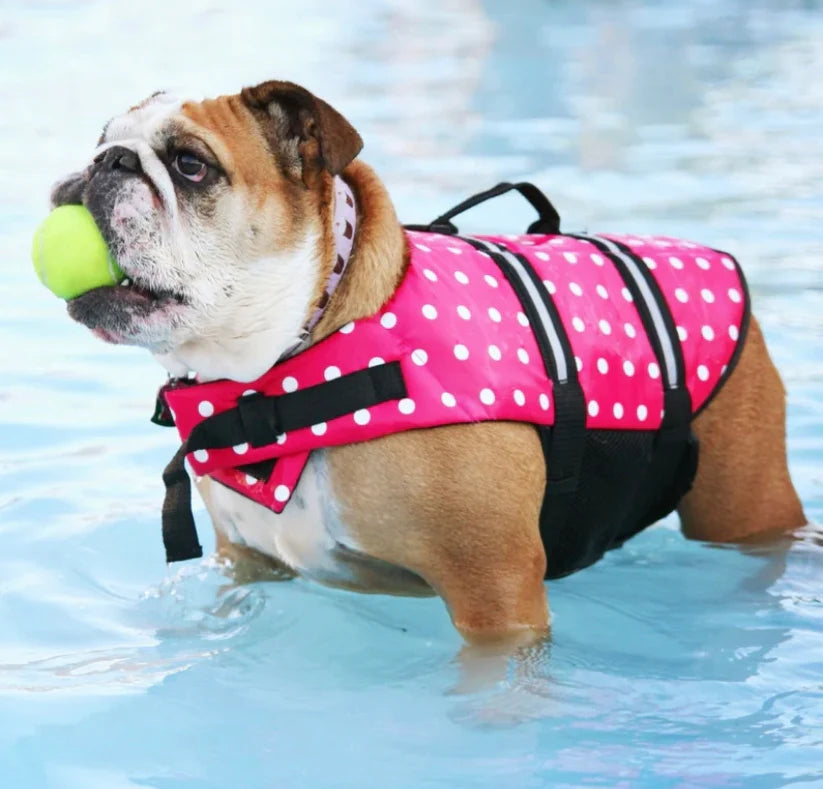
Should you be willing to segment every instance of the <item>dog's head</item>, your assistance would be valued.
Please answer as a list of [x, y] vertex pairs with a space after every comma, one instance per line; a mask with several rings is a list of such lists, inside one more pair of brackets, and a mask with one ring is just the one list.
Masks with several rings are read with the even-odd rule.
[[[128, 280], [125, 286], [96, 289], [69, 302], [69, 314], [108, 341], [143, 346], [180, 368], [196, 369], [206, 375], [254, 378], [296, 340], [321, 286], [322, 262], [330, 241], [327, 225], [332, 197], [332, 178], [347, 166], [363, 147], [359, 135], [338, 112], [303, 88], [288, 82], [272, 81], [212, 100], [182, 102], [159, 92], [106, 125], [89, 167], [55, 185], [52, 204], [83, 203], [90, 211]], [[238, 365], [233, 341], [248, 338], [260, 348], [245, 348]]]

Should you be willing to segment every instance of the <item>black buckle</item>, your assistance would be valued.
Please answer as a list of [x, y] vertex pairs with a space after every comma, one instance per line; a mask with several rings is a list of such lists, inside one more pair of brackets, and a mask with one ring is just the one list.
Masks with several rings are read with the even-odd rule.
[[253, 393], [239, 397], [237, 409], [242, 429], [251, 447], [260, 447], [273, 444], [283, 432], [277, 406], [277, 398], [257, 393]]

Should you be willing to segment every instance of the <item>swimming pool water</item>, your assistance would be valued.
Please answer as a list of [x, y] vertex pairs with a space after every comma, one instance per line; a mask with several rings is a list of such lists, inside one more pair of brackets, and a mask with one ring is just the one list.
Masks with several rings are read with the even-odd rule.
[[[480, 691], [463, 687], [456, 656], [461, 646], [440, 601], [353, 595], [298, 581], [234, 586], [212, 559], [166, 568], [159, 536], [160, 472], [175, 448], [174, 436], [147, 423], [163, 372], [140, 350], [106, 347], [73, 323], [31, 274], [27, 245], [55, 177], [84, 163], [105, 119], [161, 86], [219, 93], [271, 77], [300, 81], [342, 109], [367, 141], [363, 156], [384, 176], [404, 221], [426, 221], [466, 195], [504, 179], [529, 178], [546, 190], [562, 213], [565, 228], [660, 233], [688, 237], [736, 252], [749, 275], [755, 307], [788, 390], [790, 467], [809, 517], [823, 523], [823, 103], [823, 5], [815, 0], [701, 0], [569, 2], [449, 0], [364, 0], [356, 4], [147, 0], [141, 3], [0, 1], [0, 551], [0, 774], [3, 786], [99, 789], [219, 787], [823, 787], [823, 551], [820, 527], [810, 526], [788, 551], [772, 546], [745, 551], [684, 541], [672, 519], [645, 532], [592, 568], [548, 586], [554, 622], [551, 642], [510, 662], [505, 678]], [[531, 220], [527, 210], [508, 197], [467, 217], [465, 230], [520, 231]], [[196, 512], [207, 552], [214, 544], [204, 511]]]

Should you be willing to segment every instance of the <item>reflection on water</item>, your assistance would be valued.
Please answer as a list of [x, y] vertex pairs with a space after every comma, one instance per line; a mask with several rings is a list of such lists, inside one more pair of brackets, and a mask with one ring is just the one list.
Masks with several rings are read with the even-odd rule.
[[[106, 347], [66, 320], [60, 305], [34, 281], [26, 258], [29, 240], [55, 176], [84, 163], [105, 119], [160, 87], [188, 86], [215, 94], [273, 76], [301, 81], [341, 108], [366, 139], [365, 157], [386, 180], [404, 221], [428, 220], [464, 196], [501, 180], [527, 177], [545, 188], [560, 210], [566, 228], [678, 234], [731, 250], [746, 264], [757, 311], [788, 389], [791, 467], [809, 516], [823, 523], [823, 196], [823, 86], [823, 6], [814, 0], [693, 0], [556, 2], [471, 0], [262, 3], [234, 7], [216, 0], [114, 4], [97, 0], [0, 2], [0, 251], [6, 264], [0, 272], [0, 516], [0, 761], [5, 785], [17, 787], [500, 786], [762, 787], [823, 782], [818, 758], [823, 720], [823, 549], [813, 527], [787, 553], [773, 546], [736, 550], [684, 542], [671, 521], [641, 535], [591, 569], [549, 586], [554, 623], [552, 642], [524, 652], [489, 689], [470, 691], [456, 659], [460, 644], [439, 601], [348, 595], [301, 582], [237, 586], [210, 560], [165, 572], [158, 531], [159, 473], [174, 448], [174, 438], [146, 422], [162, 372], [141, 351]], [[461, 219], [466, 230], [518, 231], [530, 220], [527, 210], [508, 198]], [[204, 512], [197, 513], [206, 550], [212, 547]]]

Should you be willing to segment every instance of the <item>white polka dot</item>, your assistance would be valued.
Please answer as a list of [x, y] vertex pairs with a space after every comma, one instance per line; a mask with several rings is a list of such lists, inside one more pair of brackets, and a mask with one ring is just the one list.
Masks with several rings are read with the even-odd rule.
[[213, 415], [214, 411], [214, 405], [210, 401], [204, 400], [198, 404], [198, 411], [201, 416], [206, 417]]
[[492, 405], [495, 401], [495, 395], [493, 391], [489, 388], [485, 388], [480, 392], [479, 397], [481, 402], [486, 405]]
[[544, 287], [545, 287], [549, 294], [554, 295], [556, 292], [556, 286], [552, 281], [548, 280], [543, 280]]
[[609, 366], [606, 359], [602, 357], [599, 357], [596, 364], [598, 370], [602, 375], [608, 373]]
[[695, 261], [700, 269], [705, 270], [710, 270], [710, 262], [706, 258], [700, 257], [695, 257]]
[[563, 255], [566, 261], [572, 264], [576, 264], [578, 259], [576, 253], [570, 252], [564, 252]]
[[714, 339], [715, 335], [714, 331], [711, 326], [705, 325], [701, 327], [701, 334], [705, 340], [710, 341]]
[[582, 370], [583, 364], [582, 360], [579, 356], [575, 356], [575, 362], [576, 368], [578, 372]]
[[402, 398], [398, 403], [398, 409], [402, 414], [406, 415], [410, 415], [415, 411], [416, 405], [414, 400], [409, 398]]
[[582, 288], [579, 284], [575, 282], [569, 283], [569, 288], [573, 295], [578, 296], [582, 296], [583, 292]]
[[341, 377], [341, 370], [336, 366], [332, 365], [327, 367], [324, 371], [324, 376], [325, 380], [329, 381]]
[[683, 269], [684, 265], [683, 261], [679, 258], [674, 256], [668, 258], [670, 265], [674, 268], [679, 270]]
[[369, 423], [371, 418], [370, 412], [366, 409], [357, 409], [353, 414], [353, 418], [356, 424], [363, 426]]
[[608, 299], [609, 295], [608, 291], [603, 284], [598, 284], [596, 287], [596, 291], [599, 296], [603, 299]]
[[445, 248], [451, 253], [455, 255], [461, 255], [463, 250], [457, 247], [449, 246]]
[[292, 376], [288, 376], [283, 379], [282, 383], [282, 387], [284, 391], [288, 393], [296, 391], [298, 387], [298, 382], [296, 378]]
[[624, 360], [623, 365], [623, 370], [625, 375], [629, 377], [633, 376], [635, 373], [635, 367], [632, 361], [628, 360]]
[[742, 297], [740, 291], [734, 288], [730, 288], [728, 291], [728, 296], [731, 301], [735, 303], [740, 303]]
[[517, 314], [517, 319], [519, 324], [524, 328], [529, 326], [529, 321], [527, 316], [521, 310]]
[[395, 314], [391, 312], [387, 312], [382, 315], [380, 319], [380, 323], [382, 327], [387, 329], [391, 329], [395, 326], [397, 322], [397, 318]]
[[247, 474], [246, 474], [244, 478], [245, 482], [246, 485], [250, 486], [255, 485], [258, 481], [256, 478], [251, 475]]
[[484, 275], [485, 282], [491, 287], [496, 288], [498, 287], [498, 282], [496, 278], [488, 274]]
[[450, 408], [456, 406], [456, 400], [454, 396], [448, 392], [444, 392], [441, 396], [441, 401], [443, 405]]
[[676, 299], [682, 303], [687, 303], [689, 298], [688, 293], [682, 288], [675, 288], [675, 295]]
[[515, 389], [513, 395], [514, 401], [518, 406], [522, 406], [525, 404], [526, 400], [524, 393], [519, 389]]
[[685, 341], [688, 337], [688, 333], [686, 329], [681, 326], [677, 326], [676, 328], [678, 336], [681, 342]]
[[699, 365], [697, 369], [697, 374], [698, 378], [702, 381], [707, 381], [709, 377], [709, 372], [708, 368], [704, 365]]
[[538, 400], [540, 408], [545, 411], [549, 409], [550, 403], [548, 395], [545, 393], [540, 393]]
[[658, 365], [655, 361], [648, 364], [648, 373], [651, 379], [655, 379], [659, 378], [660, 374], [660, 370]]
[[550, 257], [549, 254], [543, 251], [539, 251], [535, 252], [535, 257], [540, 260], [546, 262], [544, 261], [548, 261]]
[[429, 252], [432, 250], [427, 246], [419, 243], [415, 243], [415, 247], [420, 250], [424, 252]]
[[454, 346], [453, 352], [456, 358], [461, 361], [466, 360], [469, 356], [469, 350], [464, 344], [458, 344]]
[[554, 237], [549, 240], [549, 243], [553, 245], [561, 245], [565, 244], [565, 239], [561, 237]]
[[290, 495], [290, 491], [289, 486], [282, 484], [276, 486], [274, 493], [275, 500], [282, 503], [288, 500]]
[[729, 336], [733, 341], [737, 341], [739, 334], [738, 327], [735, 325], [729, 325], [728, 332]]
[[572, 326], [576, 331], [581, 333], [585, 331], [585, 324], [583, 320], [578, 316], [574, 316], [572, 320]]
[[438, 278], [435, 272], [427, 268], [423, 270], [424, 275], [428, 280], [432, 282], [436, 282]]
[[642, 259], [649, 269], [654, 270], [656, 267], [656, 262], [653, 258], [647, 257], [643, 257]]
[[209, 457], [209, 452], [205, 449], [199, 449], [194, 451], [193, 455], [196, 461], [203, 463], [207, 461]]
[[489, 307], [488, 312], [489, 318], [494, 322], [499, 323], [502, 319], [501, 313], [494, 307]]
[[249, 448], [249, 444], [246, 442], [233, 446], [232, 450], [239, 455], [245, 454]]
[[325, 434], [327, 429], [327, 426], [325, 422], [321, 422], [311, 426], [311, 432], [317, 436], [321, 436]]
[[637, 407], [637, 417], [639, 421], [645, 421], [648, 416], [648, 408], [642, 404]]
[[630, 338], [636, 338], [636, 329], [632, 323], [626, 322], [624, 325], [624, 330], [626, 335]]
[[355, 327], [354, 322], [350, 322], [339, 328], [339, 332], [343, 334], [349, 334], [353, 332]]
[[258, 393], [255, 389], [247, 389], [243, 391], [242, 396], [248, 396], [253, 395]]
[[609, 323], [606, 319], [601, 319], [598, 323], [600, 330], [603, 334], [608, 335], [611, 333], [611, 327]]
[[590, 417], [595, 417], [599, 414], [599, 405], [596, 400], [591, 400], [588, 402], [587, 411]]
[[595, 253], [590, 255], [590, 260], [598, 266], [604, 266], [604, 258], [600, 255]]
[[460, 271], [455, 271], [454, 276], [458, 283], [465, 285], [469, 283], [469, 278], [464, 272]]
[[429, 304], [424, 304], [421, 310], [424, 317], [430, 320], [436, 319], [438, 314], [436, 309], [433, 305]]
[[730, 258], [725, 256], [721, 257], [721, 261], [724, 266], [729, 270], [734, 270], [735, 266], [734, 261]]
[[488, 348], [488, 354], [493, 360], [498, 361], [502, 358], [502, 354], [498, 346], [494, 345], [490, 345]]
[[276, 442], [278, 445], [282, 445], [286, 443], [287, 437], [287, 433], [280, 433], [276, 438]]
[[714, 295], [712, 291], [706, 288], [701, 290], [701, 295], [703, 299], [706, 303], [713, 303], [715, 299]]
[[418, 366], [422, 366], [426, 364], [428, 360], [428, 356], [427, 352], [423, 349], [416, 349], [411, 353], [411, 358], [414, 364]]
[[385, 364], [385, 360], [381, 357], [374, 357], [369, 360], [368, 365], [369, 367], [373, 367]]
[[621, 403], [615, 403], [613, 407], [613, 414], [616, 419], [622, 419], [624, 413], [624, 409]]
[[520, 347], [517, 351], [517, 356], [520, 362], [527, 365], [529, 362], [529, 355], [527, 351]]
[[631, 293], [627, 287], [623, 287], [621, 290], [622, 297], [628, 302], [633, 302], [633, 297]]
[[459, 305], [457, 308], [457, 312], [458, 316], [464, 320], [470, 320], [471, 316], [471, 311], [464, 305]]

